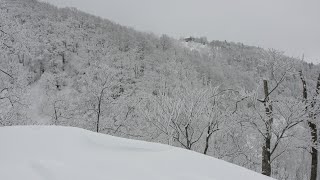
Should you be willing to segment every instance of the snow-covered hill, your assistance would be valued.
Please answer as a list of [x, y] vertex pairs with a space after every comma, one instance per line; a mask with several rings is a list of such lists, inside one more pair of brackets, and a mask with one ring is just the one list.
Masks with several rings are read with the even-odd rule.
[[98, 179], [109, 180], [215, 180], [267, 180], [271, 178], [259, 174], [238, 166], [207, 156], [190, 151], [159, 144], [124, 139], [95, 133], [77, 128], [32, 126], [34, 127], [4, 127], [0, 128], [0, 180], [94, 180]]

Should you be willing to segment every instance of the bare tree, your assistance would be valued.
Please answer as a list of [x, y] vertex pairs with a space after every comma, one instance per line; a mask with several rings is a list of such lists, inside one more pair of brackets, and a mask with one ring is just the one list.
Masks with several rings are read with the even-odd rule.
[[270, 104], [268, 85], [268, 81], [266, 80], [263, 81], [264, 87], [264, 89], [265, 99], [263, 103], [264, 103], [265, 111], [267, 118], [266, 122], [265, 120], [266, 131], [264, 135], [264, 138], [265, 142], [262, 148], [262, 174], [269, 176], [271, 176], [271, 151], [270, 153], [271, 147], [271, 140], [272, 136], [271, 129], [273, 121], [273, 117], [272, 113], [273, 109], [271, 102]]
[[192, 150], [195, 144], [197, 144], [205, 149], [201, 150], [206, 155], [210, 147], [211, 139], [213, 134], [221, 129], [222, 124], [225, 119], [223, 111], [227, 109], [220, 107], [218, 103], [223, 104], [224, 100], [217, 96], [222, 96], [229, 91], [222, 91], [217, 93], [217, 88], [213, 89], [209, 88], [205, 90], [194, 89], [188, 92], [181, 92], [181, 89], [176, 89], [174, 93], [169, 96], [161, 93], [153, 96], [149, 96], [140, 107], [140, 111], [148, 122], [152, 124], [160, 132], [159, 134], [165, 135], [170, 144], [172, 138], [172, 142], [186, 149]]
[[[315, 102], [315, 97], [312, 98], [311, 102], [308, 101], [308, 96], [306, 80], [304, 79], [302, 71], [299, 72], [303, 87], [303, 98], [306, 105], [306, 109], [305, 109], [309, 116], [308, 124], [311, 132], [312, 143], [311, 152], [311, 173], [310, 180], [315, 180], [317, 179], [318, 155], [318, 151], [316, 147], [318, 138], [317, 135], [317, 126], [315, 122], [316, 116], [316, 115], [313, 111], [316, 101]], [[320, 74], [319, 74], [316, 87], [316, 94], [315, 96], [319, 95], [320, 87]]]
[[[292, 128], [296, 126], [304, 120], [295, 117], [301, 117], [301, 113], [290, 116], [286, 119], [285, 117], [279, 115], [278, 113], [282, 111], [278, 109], [282, 106], [278, 106], [274, 110], [274, 104], [285, 104], [279, 98], [277, 92], [281, 92], [281, 85], [285, 80], [288, 76], [293, 66], [289, 64], [286, 59], [282, 58], [282, 54], [274, 50], [270, 50], [268, 56], [269, 61], [267, 61], [268, 74], [269, 80], [263, 79], [263, 98], [261, 99], [257, 98], [258, 92], [253, 97], [258, 104], [254, 102], [250, 107], [253, 111], [251, 115], [250, 114], [243, 116], [244, 120], [243, 122], [247, 122], [255, 129], [259, 132], [263, 139], [262, 152], [262, 159], [261, 164], [262, 174], [267, 176], [271, 176], [272, 172], [272, 161], [279, 157], [283, 152], [279, 154], [274, 154], [277, 152], [280, 142], [285, 139], [286, 135]], [[276, 131], [274, 129], [274, 121], [276, 117], [276, 120], [285, 119], [286, 124]], [[236, 102], [236, 108], [240, 102], [245, 101], [249, 103], [248, 99], [253, 99], [249, 97], [253, 95], [249, 95], [241, 98], [241, 100]], [[261, 113], [262, 109], [259, 105], [261, 103], [265, 113]], [[296, 107], [295, 111], [300, 112], [298, 107]]]
[[98, 65], [92, 65], [86, 72], [79, 81], [78, 88], [84, 91], [83, 95], [79, 104], [79, 108], [83, 109], [82, 115], [88, 115], [94, 117], [94, 131], [99, 132], [101, 128], [101, 122], [106, 114], [108, 108], [114, 101], [114, 94], [113, 89], [118, 86], [118, 82], [115, 77], [116, 71], [108, 66], [104, 64]]

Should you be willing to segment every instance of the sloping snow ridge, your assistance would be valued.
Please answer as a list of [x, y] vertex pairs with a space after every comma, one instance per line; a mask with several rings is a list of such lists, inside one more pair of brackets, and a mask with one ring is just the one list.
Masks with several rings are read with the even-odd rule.
[[28, 126], [24, 127], [4, 127], [0, 128], [0, 179], [3, 180], [272, 180], [270, 178], [238, 166], [214, 158], [190, 151], [165, 145], [126, 139], [96, 133], [76, 128], [66, 127], [59, 127]]

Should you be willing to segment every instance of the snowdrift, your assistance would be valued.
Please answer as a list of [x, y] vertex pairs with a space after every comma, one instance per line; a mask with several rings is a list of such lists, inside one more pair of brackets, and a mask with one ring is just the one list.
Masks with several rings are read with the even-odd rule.
[[33, 127], [4, 127], [0, 128], [0, 179], [3, 180], [272, 180], [270, 178], [235, 165], [207, 156], [190, 151], [160, 144], [124, 139], [96, 133], [76, 128], [64, 127], [46, 127], [37, 126]]

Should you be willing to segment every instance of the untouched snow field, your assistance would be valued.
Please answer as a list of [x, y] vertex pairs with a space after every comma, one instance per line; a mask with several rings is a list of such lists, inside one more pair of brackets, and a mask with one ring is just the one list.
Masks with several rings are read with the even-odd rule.
[[0, 179], [3, 180], [272, 180], [270, 178], [235, 165], [207, 156], [190, 151], [165, 145], [125, 139], [96, 133], [76, 128], [64, 127], [57, 127], [28, 126], [24, 127], [4, 127], [0, 128]]

